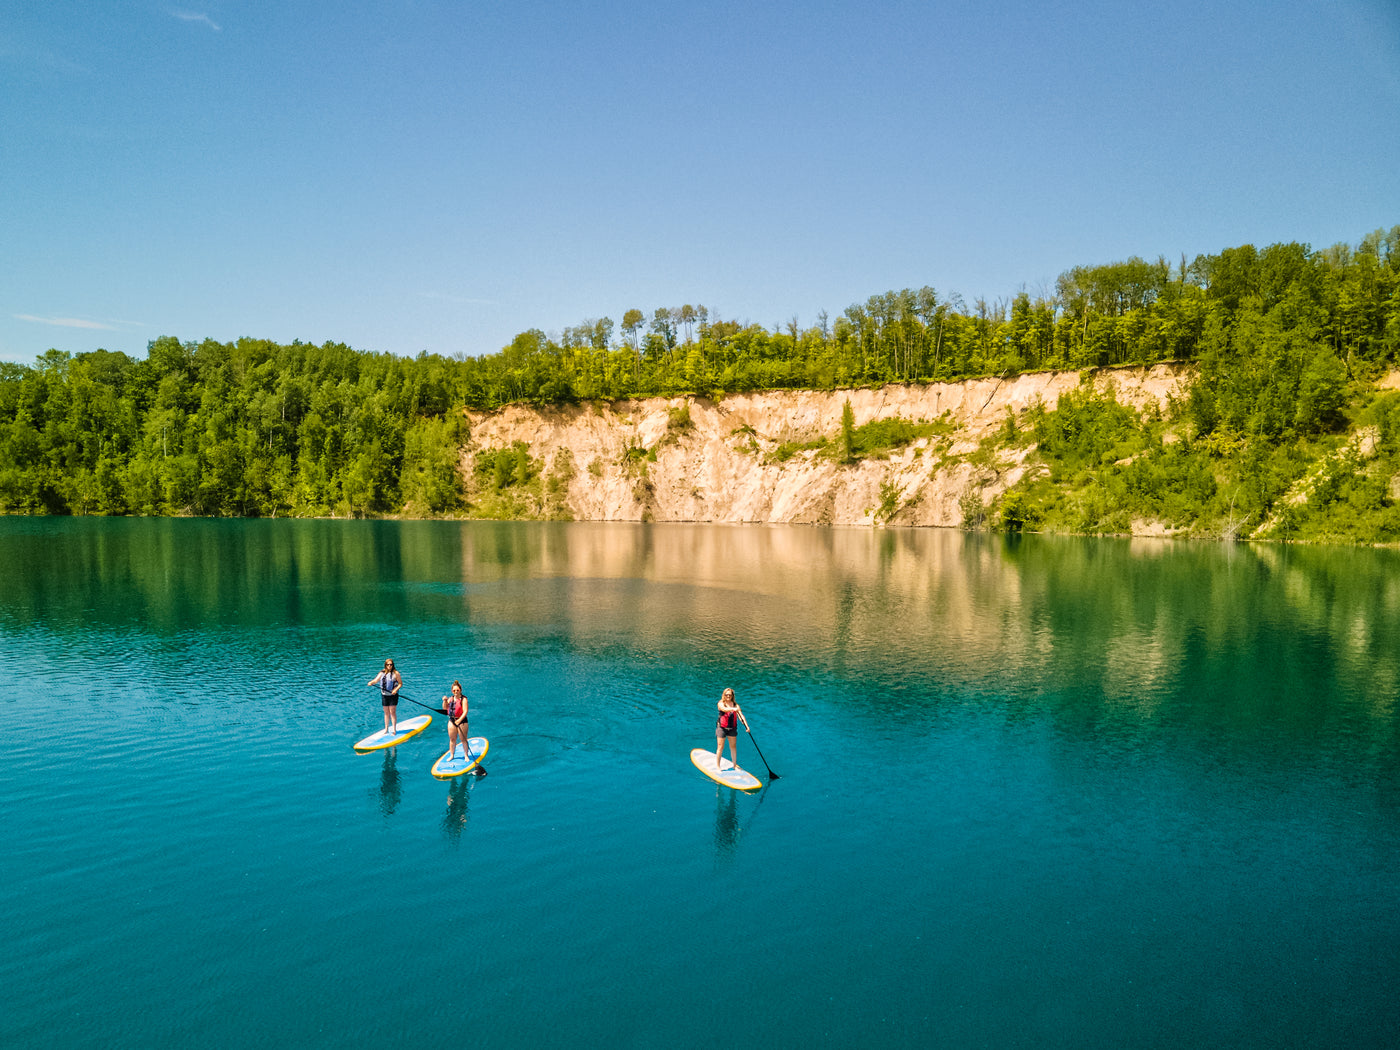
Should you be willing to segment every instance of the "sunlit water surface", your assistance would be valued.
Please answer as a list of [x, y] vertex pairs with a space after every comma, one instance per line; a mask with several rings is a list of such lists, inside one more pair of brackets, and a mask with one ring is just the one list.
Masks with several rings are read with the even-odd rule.
[[[0, 519], [0, 629], [10, 682], [0, 701], [3, 1047], [576, 1047], [1387, 1047], [1400, 1033], [1400, 561], [1394, 552], [969, 536], [955, 533], [712, 526]], [[442, 720], [395, 750], [359, 756], [349, 745], [381, 725], [377, 694], [363, 686], [389, 655], [404, 673], [404, 696], [432, 703], [459, 677], [472, 699], [472, 732], [491, 739], [486, 778], [438, 782], [428, 771], [446, 743]], [[740, 761], [768, 785], [752, 796], [715, 786], [690, 765], [690, 748], [713, 745], [714, 705], [723, 686], [735, 687], [754, 734], [740, 737]]]

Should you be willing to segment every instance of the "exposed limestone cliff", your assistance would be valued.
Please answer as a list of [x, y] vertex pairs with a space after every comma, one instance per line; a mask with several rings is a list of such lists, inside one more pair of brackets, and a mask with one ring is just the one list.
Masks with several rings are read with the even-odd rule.
[[[1081, 372], [1055, 372], [945, 384], [890, 386], [874, 390], [782, 391], [734, 395], [717, 402], [698, 398], [649, 399], [536, 409], [518, 406], [468, 415], [472, 435], [461, 466], [470, 480], [476, 453], [524, 442], [552, 480], [558, 505], [575, 519], [791, 523], [867, 525], [883, 521], [901, 525], [958, 526], [966, 508], [989, 503], [1024, 475], [1026, 449], [991, 455], [980, 451], [982, 440], [1006, 422], [1008, 409], [1020, 416], [1038, 400], [1051, 409], [1061, 394], [1080, 385]], [[839, 439], [845, 402], [850, 401], [856, 427], [877, 420], [944, 421], [946, 433], [921, 438], [882, 457], [868, 457], [847, 466], [822, 449], [801, 450], [782, 461], [772, 454], [784, 444]], [[1186, 366], [1160, 363], [1151, 367], [1097, 370], [1087, 377], [1096, 387], [1139, 409], [1183, 394]]]

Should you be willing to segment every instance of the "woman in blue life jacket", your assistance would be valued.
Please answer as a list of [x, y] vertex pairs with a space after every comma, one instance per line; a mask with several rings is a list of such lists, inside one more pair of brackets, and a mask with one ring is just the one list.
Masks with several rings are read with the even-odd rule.
[[443, 710], [448, 719], [449, 761], [454, 754], [460, 741], [464, 757], [468, 755], [468, 714], [469, 702], [463, 691], [459, 681], [453, 681], [450, 694], [442, 698]]
[[747, 732], [747, 722], [735, 698], [735, 694], [733, 688], [725, 688], [717, 705], [719, 714], [716, 726], [717, 747], [716, 754], [716, 768], [719, 769], [726, 736], [729, 742], [734, 769], [739, 770], [737, 759], [737, 733], [738, 723], [742, 722]]
[[385, 659], [383, 671], [367, 682], [367, 686], [378, 686], [380, 690], [384, 719], [384, 732], [391, 734], [397, 733], [396, 712], [399, 692], [402, 683], [401, 678], [392, 659]]

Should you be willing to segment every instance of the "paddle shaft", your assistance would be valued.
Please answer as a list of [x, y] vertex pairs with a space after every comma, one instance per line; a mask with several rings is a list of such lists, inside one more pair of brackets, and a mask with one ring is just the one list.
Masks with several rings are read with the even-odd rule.
[[768, 772], [770, 780], [780, 779], [779, 775], [772, 771], [758, 746], [750, 728], [745, 720], [744, 722], [745, 730], [764, 764]]
[[406, 700], [435, 713], [442, 714], [446, 714], [445, 710], [440, 707], [436, 707], [425, 704], [408, 697], [401, 694], [397, 694], [397, 699], [402, 700]]
[[[468, 738], [466, 737], [462, 722], [460, 722], [448, 715], [449, 721], [458, 728], [461, 742], [464, 753], [464, 761], [470, 758], [470, 748]], [[483, 776], [487, 775], [484, 767], [478, 762], [472, 774]]]

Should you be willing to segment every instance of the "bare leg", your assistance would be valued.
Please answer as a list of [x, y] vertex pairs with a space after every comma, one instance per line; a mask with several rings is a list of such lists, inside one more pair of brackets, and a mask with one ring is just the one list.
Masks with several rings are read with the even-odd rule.
[[719, 770], [724, 744], [724, 734], [718, 730], [716, 734], [717, 740], [717, 747], [715, 755], [716, 769]]

